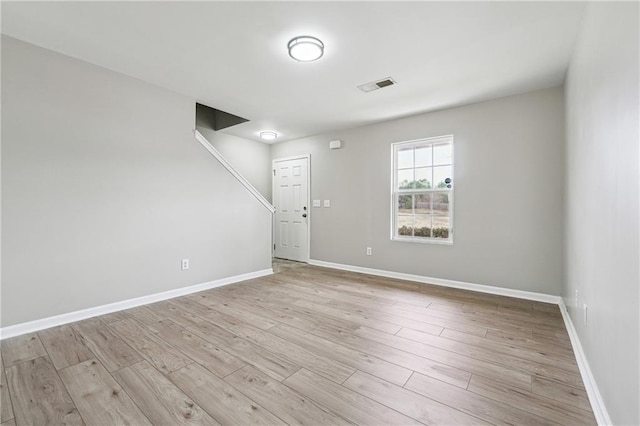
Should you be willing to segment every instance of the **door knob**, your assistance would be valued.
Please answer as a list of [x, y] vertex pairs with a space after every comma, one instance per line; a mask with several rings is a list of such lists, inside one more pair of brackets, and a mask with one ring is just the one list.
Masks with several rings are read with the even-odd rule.
[[301, 215], [303, 216], [301, 217], [306, 218], [307, 216], [307, 214], [305, 213]]

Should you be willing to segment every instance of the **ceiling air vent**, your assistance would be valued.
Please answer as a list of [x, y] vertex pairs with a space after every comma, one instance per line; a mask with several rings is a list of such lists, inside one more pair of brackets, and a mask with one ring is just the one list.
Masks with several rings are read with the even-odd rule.
[[361, 91], [365, 92], [369, 92], [397, 84], [392, 78], [389, 77], [384, 79], [372, 82], [357, 86]]

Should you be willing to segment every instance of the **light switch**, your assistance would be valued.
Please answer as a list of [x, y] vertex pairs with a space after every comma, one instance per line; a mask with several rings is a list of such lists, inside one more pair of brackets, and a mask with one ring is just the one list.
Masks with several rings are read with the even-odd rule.
[[329, 208], [330, 206], [330, 200], [324, 200], [324, 206], [325, 208]]
[[313, 200], [313, 207], [321, 207], [321, 200]]

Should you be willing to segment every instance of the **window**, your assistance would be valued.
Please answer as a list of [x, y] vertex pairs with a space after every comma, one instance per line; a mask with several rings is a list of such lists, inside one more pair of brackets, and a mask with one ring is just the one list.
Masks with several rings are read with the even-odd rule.
[[445, 136], [392, 144], [392, 162], [393, 166], [392, 187], [392, 228], [391, 237], [395, 240], [452, 243], [453, 224], [452, 220], [453, 204], [453, 136]]

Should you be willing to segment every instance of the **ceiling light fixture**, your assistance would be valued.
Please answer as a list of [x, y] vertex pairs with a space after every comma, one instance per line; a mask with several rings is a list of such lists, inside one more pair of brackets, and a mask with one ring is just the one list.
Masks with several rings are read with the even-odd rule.
[[311, 62], [317, 60], [323, 56], [324, 50], [324, 44], [317, 38], [309, 36], [298, 36], [289, 41], [288, 46], [289, 55], [294, 59], [300, 62]]
[[264, 131], [259, 133], [260, 137], [260, 138], [264, 140], [275, 140], [278, 136], [279, 135], [275, 132], [269, 131]]

